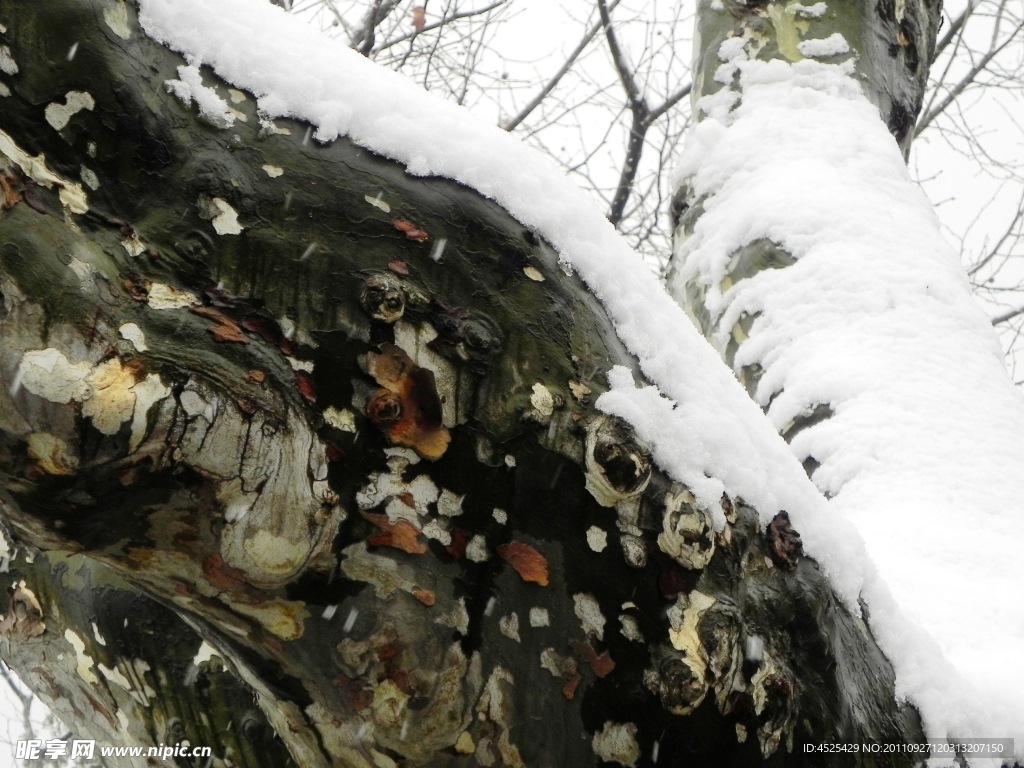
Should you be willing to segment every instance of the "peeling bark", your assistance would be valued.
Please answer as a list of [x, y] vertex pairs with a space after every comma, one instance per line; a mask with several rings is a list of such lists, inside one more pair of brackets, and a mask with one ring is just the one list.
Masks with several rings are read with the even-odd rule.
[[[741, 499], [726, 499], [730, 523], [716, 535], [685, 488], [668, 480], [627, 426], [598, 413], [593, 404], [612, 364], [636, 368], [599, 304], [543, 240], [476, 193], [447, 180], [406, 176], [402, 167], [343, 140], [320, 146], [301, 122], [261, 120], [252, 97], [230, 89], [206, 69], [182, 75], [183, 59], [143, 35], [131, 5], [109, 0], [9, 1], [0, 12], [16, 74], [7, 73], [0, 121], [5, 203], [0, 215], [0, 469], [11, 562], [2, 654], [77, 732], [111, 743], [167, 743], [168, 724], [235, 765], [304, 766], [652, 764], [811, 765], [799, 748], [804, 742], [919, 740], [917, 713], [894, 700], [892, 671], [862, 622], [837, 602], [817, 565], [789, 544], [781, 549]], [[186, 75], [230, 99], [230, 120], [203, 113], [174, 95]]]

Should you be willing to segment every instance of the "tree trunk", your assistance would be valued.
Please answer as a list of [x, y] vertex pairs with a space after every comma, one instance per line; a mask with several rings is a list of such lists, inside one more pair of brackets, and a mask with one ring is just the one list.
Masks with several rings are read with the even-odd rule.
[[[118, 0], [8, 0], [0, 11], [8, 95], [0, 98], [0, 148], [4, 162], [0, 244], [0, 469], [10, 562], [2, 655], [77, 734], [111, 744], [164, 744], [182, 740], [213, 748], [219, 765], [273, 766], [510, 765], [821, 765], [804, 743], [920, 741], [918, 714], [895, 699], [892, 670], [864, 623], [841, 604], [783, 514], [765, 531], [742, 499], [724, 499], [730, 522], [717, 534], [685, 488], [667, 479], [626, 425], [599, 413], [594, 404], [612, 364], [636, 368], [595, 296], [559, 268], [553, 248], [482, 195], [449, 180], [417, 177], [342, 138], [322, 146], [299, 121], [262, 121], [251, 96], [228, 88], [205, 68], [201, 79], [230, 102], [234, 120], [204, 118], [175, 94], [202, 94], [181, 57], [144, 36], [133, 7]], [[868, 756], [846, 756], [836, 764], [875, 765]]]

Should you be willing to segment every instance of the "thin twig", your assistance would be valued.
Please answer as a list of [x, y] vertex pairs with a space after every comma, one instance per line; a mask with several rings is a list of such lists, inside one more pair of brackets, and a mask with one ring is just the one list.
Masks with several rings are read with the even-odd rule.
[[474, 10], [459, 12], [425, 25], [422, 29], [401, 35], [385, 42], [373, 49], [372, 55], [405, 41], [413, 39], [419, 35], [441, 27], [458, 20], [488, 13], [509, 2], [509, 0], [498, 0], [490, 5]]
[[1002, 44], [986, 53], [976, 65], [948, 92], [946, 96], [938, 105], [923, 116], [916, 127], [915, 134], [919, 134], [940, 114], [951, 104], [952, 104], [964, 89], [974, 82], [975, 78], [987, 67], [988, 63], [1010, 43], [1024, 27], [1024, 23], [1020, 23]]
[[[589, 28], [581, 41], [573, 51], [562, 66], [537, 94], [521, 109], [519, 113], [509, 120], [502, 123], [501, 127], [507, 131], [512, 131], [529, 116], [557, 85], [570, 69], [577, 59], [604, 25], [604, 21], [600, 21]], [[608, 8], [609, 12], [619, 4], [620, 0], [614, 0]]]

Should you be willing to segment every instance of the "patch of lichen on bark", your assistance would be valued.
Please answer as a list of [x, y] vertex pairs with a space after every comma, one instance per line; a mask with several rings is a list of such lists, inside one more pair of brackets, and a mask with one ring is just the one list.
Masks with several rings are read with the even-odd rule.
[[6, 630], [1, 648], [5, 662], [36, 690], [69, 728], [73, 738], [96, 738], [101, 745], [146, 746], [175, 745], [187, 740], [191, 745], [211, 747], [213, 757], [256, 768], [295, 765], [281, 742], [275, 738], [249, 690], [239, 683], [219, 657], [192, 664], [204, 640], [165, 607], [142, 595], [103, 564], [87, 556], [38, 551], [21, 544], [12, 554], [8, 570], [0, 575], [0, 586], [9, 598], [0, 611], [9, 616], [20, 594], [27, 594], [41, 609], [34, 628], [27, 627], [25, 618]]

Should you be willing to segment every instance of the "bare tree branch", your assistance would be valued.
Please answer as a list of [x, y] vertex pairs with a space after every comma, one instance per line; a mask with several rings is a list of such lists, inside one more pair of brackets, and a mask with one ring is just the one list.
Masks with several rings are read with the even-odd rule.
[[952, 21], [944, 36], [937, 42], [933, 58], [933, 63], [942, 52], [957, 35], [978, 6], [980, 5], [981, 0], [971, 0], [966, 8], [956, 19]]
[[477, 9], [455, 13], [449, 16], [444, 16], [440, 20], [427, 24], [422, 28], [389, 40], [374, 48], [371, 53], [375, 55], [380, 52], [403, 42], [415, 39], [419, 35], [445, 26], [455, 21], [488, 13], [508, 3], [510, 0], [499, 0], [487, 6]]
[[[571, 68], [579, 56], [586, 48], [598, 32], [604, 27], [603, 19], [587, 30], [583, 38], [562, 66], [537, 94], [534, 98], [529, 101], [514, 117], [502, 123], [501, 127], [507, 131], [512, 131], [535, 110], [538, 105], [547, 97]], [[614, 0], [608, 8], [609, 12], [619, 4], [620, 0]]]
[[1002, 51], [1007, 45], [1015, 39], [1017, 35], [1024, 27], [1024, 23], [1020, 23], [1002, 44], [988, 51], [970, 71], [948, 92], [946, 97], [935, 107], [926, 113], [918, 123], [915, 133], [919, 134], [961, 94], [965, 88], [972, 84], [978, 75], [983, 71], [996, 55]]
[[1024, 305], [1015, 309], [1006, 312], [991, 319], [992, 326], [995, 326], [1014, 318], [1024, 313]]

